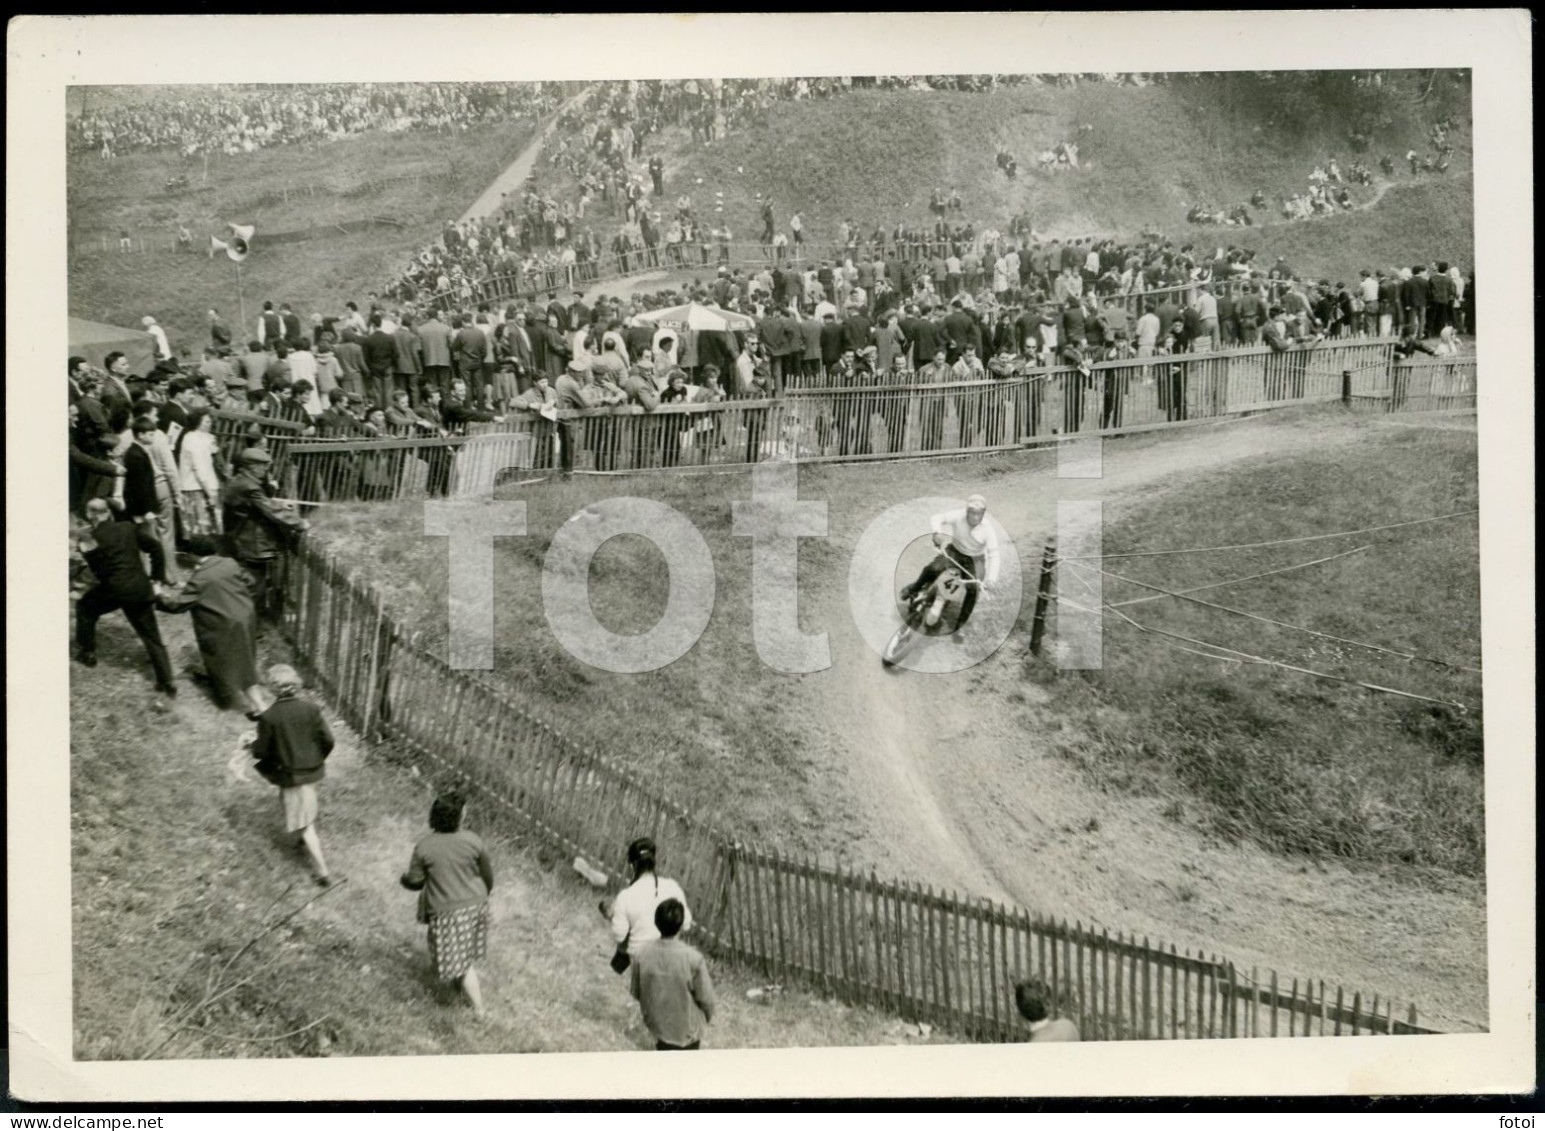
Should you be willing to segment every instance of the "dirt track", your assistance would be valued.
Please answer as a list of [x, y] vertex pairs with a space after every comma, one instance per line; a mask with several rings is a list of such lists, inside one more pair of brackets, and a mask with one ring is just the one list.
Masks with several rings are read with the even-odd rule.
[[[1265, 968], [1416, 1003], [1426, 1018], [1445, 1027], [1483, 1026], [1487, 1015], [1485, 897], [1480, 885], [1457, 884], [1446, 893], [1412, 886], [1372, 873], [1286, 860], [1251, 847], [1219, 844], [1159, 814], [1160, 802], [1099, 793], [1068, 763], [1034, 741], [1018, 717], [1056, 694], [1019, 677], [1016, 644], [974, 668], [954, 675], [887, 674], [858, 634], [838, 595], [826, 594], [818, 616], [831, 635], [834, 666], [813, 678], [817, 736], [850, 780], [847, 796], [861, 799], [855, 848], [866, 865], [958, 891], [1120, 929]], [[1055, 524], [1057, 498], [1100, 498], [1110, 513], [1190, 477], [1258, 456], [1353, 442], [1384, 421], [1328, 422], [1322, 418], [1310, 424], [1250, 421], [1193, 432], [1183, 444], [1107, 444], [1102, 481], [1057, 480], [1053, 469], [1009, 473], [991, 480], [991, 508], [1015, 540], [1026, 566]], [[853, 469], [854, 476], [881, 476], [882, 470]]]
[[503, 197], [507, 193], [519, 191], [534, 168], [548, 133], [554, 129], [564, 110], [589, 93], [588, 88], [569, 100], [549, 120], [542, 130], [495, 180], [459, 218], [460, 222], [487, 217], [500, 209]]

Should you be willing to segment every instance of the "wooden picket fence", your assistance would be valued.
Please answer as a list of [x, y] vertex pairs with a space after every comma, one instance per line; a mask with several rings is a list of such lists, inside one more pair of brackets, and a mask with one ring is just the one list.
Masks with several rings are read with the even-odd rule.
[[1472, 354], [1449, 357], [1424, 357], [1394, 363], [1386, 367], [1373, 366], [1349, 372], [1344, 399], [1353, 408], [1390, 412], [1474, 410], [1477, 406], [1477, 356]]
[[[1363, 403], [1375, 403], [1378, 374], [1389, 371], [1392, 343], [1386, 339], [1349, 338], [1280, 353], [1262, 347], [1098, 363], [1086, 374], [1065, 365], [1035, 370], [1016, 378], [930, 384], [896, 384], [796, 389], [779, 398], [660, 406], [650, 413], [632, 405], [558, 413], [556, 422], [528, 412], [509, 412], [503, 423], [479, 425], [476, 437], [303, 440], [288, 446], [301, 499], [314, 503], [487, 494], [502, 475], [559, 470], [565, 445], [574, 471], [606, 473], [752, 464], [773, 458], [820, 462], [1003, 452], [1064, 439], [1165, 429], [1267, 409], [1351, 400], [1347, 375], [1367, 374]], [[1431, 383], [1385, 376], [1384, 407], [1407, 410], [1428, 406]], [[1393, 402], [1388, 388], [1413, 391]]]
[[1055, 1012], [1076, 1020], [1085, 1040], [1173, 1039], [1421, 1033], [1414, 1005], [1399, 1011], [1391, 1000], [1252, 969], [1248, 974], [1225, 960], [1169, 945], [900, 881], [889, 881], [743, 843], [652, 791], [627, 770], [565, 738], [516, 704], [504, 690], [451, 666], [388, 615], [381, 597], [348, 573], [338, 559], [306, 539], [283, 563], [283, 625], [310, 680], [366, 742], [394, 742], [427, 765], [435, 777], [483, 799], [491, 813], [561, 853], [586, 857], [615, 882], [623, 878], [623, 846], [638, 835], [650, 835], [663, 847], [662, 864], [692, 895], [695, 941], [717, 957], [849, 1003], [879, 1008], [977, 1041], [1021, 1041], [1028, 1033], [1014, 1006], [1014, 983], [1036, 975], [1053, 988]]

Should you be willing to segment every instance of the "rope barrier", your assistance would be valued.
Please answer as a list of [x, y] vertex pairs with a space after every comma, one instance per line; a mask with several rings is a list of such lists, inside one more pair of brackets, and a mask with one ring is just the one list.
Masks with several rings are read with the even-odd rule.
[[1150, 590], [1167, 597], [1171, 597], [1313, 636], [1409, 660], [1417, 660], [1452, 669], [1480, 673], [1481, 669], [1412, 653], [1403, 652], [1367, 642], [1340, 637], [1247, 611], [1226, 606], [1199, 598], [1103, 570], [1098, 570], [1105, 576]]
[[1479, 510], [1475, 509], [1426, 518], [1354, 530], [1325, 534], [1310, 535], [1255, 543], [1172, 549], [1140, 551], [1109, 554], [1095, 554], [1072, 556], [1058, 559], [1064, 561], [1077, 561], [1171, 555], [1264, 548], [1371, 533], [1477, 515]]
[[1135, 598], [1109, 604], [1112, 609], [1161, 600], [1168, 596], [1178, 596], [1294, 571], [1300, 569], [1340, 559], [1370, 549], [1367, 545], [1330, 556], [1241, 577], [1232, 578], [1170, 593], [1147, 597]]
[[[1192, 652], [1207, 658], [1228, 662], [1248, 663], [1278, 668], [1373, 691], [1454, 708], [1467, 713], [1474, 709], [1464, 703], [1436, 698], [1319, 671], [1256, 655], [1170, 631], [1141, 624], [1125, 613], [1108, 605], [1102, 605], [1138, 631], [1213, 650], [1227, 655], [1210, 655]], [[1095, 613], [1099, 611], [1064, 599], [1064, 603], [1081, 611]], [[1072, 572], [1078, 577], [1076, 566]], [[1078, 578], [1087, 587], [1088, 583]]]

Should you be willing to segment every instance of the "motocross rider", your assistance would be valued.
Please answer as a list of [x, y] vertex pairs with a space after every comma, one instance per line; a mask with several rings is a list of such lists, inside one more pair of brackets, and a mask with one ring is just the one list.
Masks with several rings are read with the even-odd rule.
[[958, 638], [973, 609], [980, 588], [990, 589], [997, 583], [999, 568], [999, 549], [996, 535], [986, 520], [987, 502], [981, 494], [970, 496], [964, 509], [945, 511], [932, 517], [933, 541], [942, 551], [923, 569], [914, 582], [902, 589], [900, 595], [903, 602], [932, 584], [952, 563], [967, 571], [967, 580], [974, 578], [982, 584], [966, 586], [954, 636]]

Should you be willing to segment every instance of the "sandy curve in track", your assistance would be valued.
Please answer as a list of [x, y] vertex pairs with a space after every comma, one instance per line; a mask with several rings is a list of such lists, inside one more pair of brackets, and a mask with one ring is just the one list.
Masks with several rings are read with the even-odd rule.
[[[845, 776], [858, 831], [852, 853], [879, 870], [967, 895], [986, 897], [1228, 958], [1247, 970], [1255, 966], [1416, 1004], [1422, 1016], [1441, 1027], [1482, 1026], [1487, 1015], [1485, 895], [1480, 885], [1456, 880], [1442, 891], [1372, 872], [1279, 857], [1248, 845], [1225, 845], [1161, 814], [1159, 800], [1099, 792], [1074, 766], [1034, 738], [1019, 716], [1047, 703], [1056, 691], [1027, 683], [1018, 673], [1019, 641], [982, 664], [955, 675], [888, 674], [853, 627], [841, 592], [811, 594], [830, 636], [834, 665], [813, 680], [810, 724]], [[1188, 480], [1249, 460], [1355, 442], [1374, 424], [1318, 420], [1300, 423], [1260, 420], [1197, 428], [1167, 442], [1122, 441], [1106, 444], [1103, 480], [1058, 480], [1052, 467], [996, 475], [987, 487], [993, 511], [1015, 539], [1022, 563], [1032, 571], [1040, 546], [1054, 527], [1058, 498], [1102, 499], [1108, 517]]]

